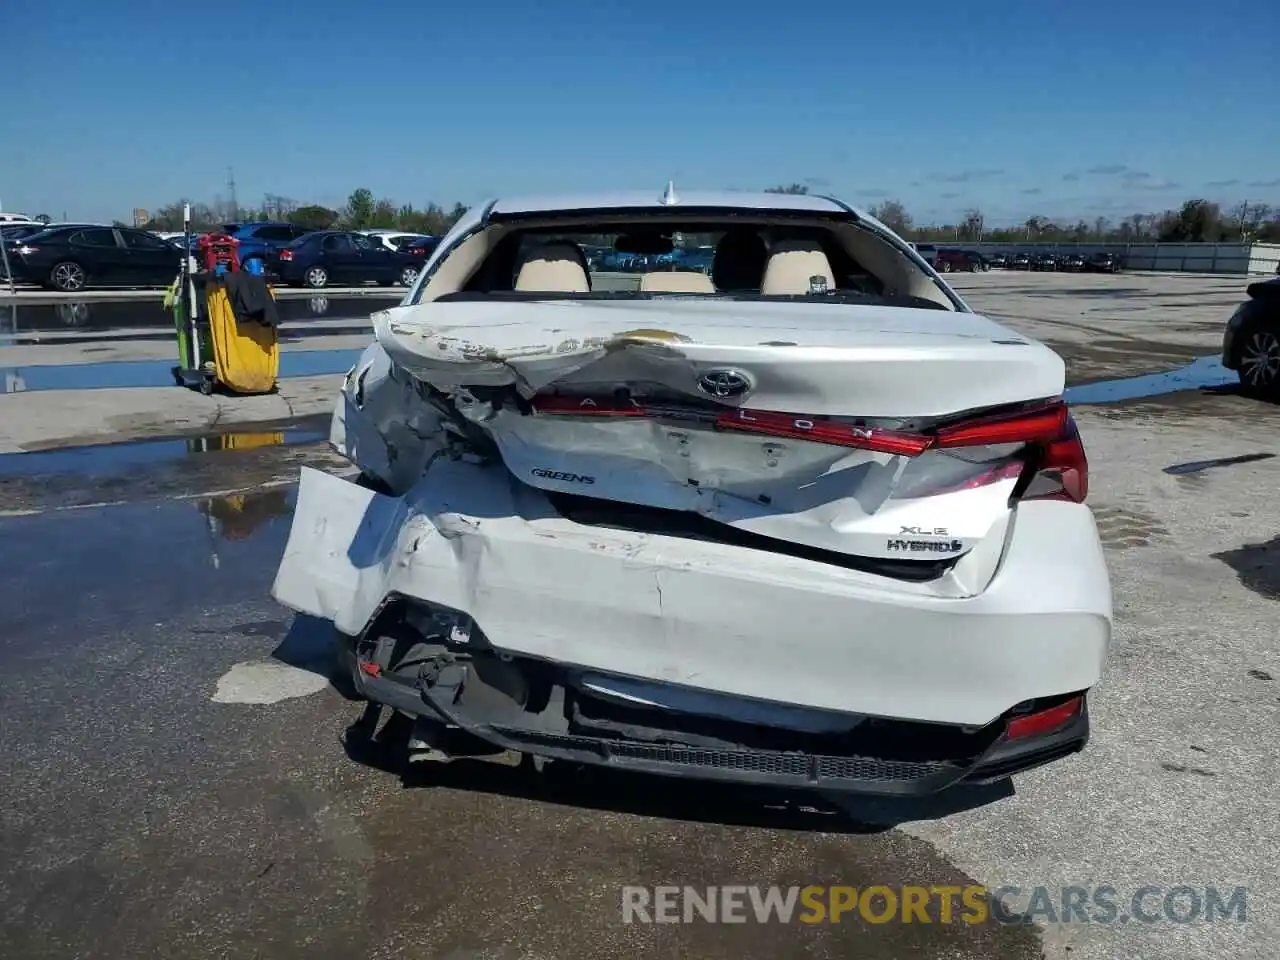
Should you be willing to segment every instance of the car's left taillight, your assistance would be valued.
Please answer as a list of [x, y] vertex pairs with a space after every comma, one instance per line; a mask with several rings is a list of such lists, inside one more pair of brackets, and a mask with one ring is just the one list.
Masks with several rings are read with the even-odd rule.
[[293, 251], [286, 249], [279, 250], [279, 260], [288, 262], [293, 260]]

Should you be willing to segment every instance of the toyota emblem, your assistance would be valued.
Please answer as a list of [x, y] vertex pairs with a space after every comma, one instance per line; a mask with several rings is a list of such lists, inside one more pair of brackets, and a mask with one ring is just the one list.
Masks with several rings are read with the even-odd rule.
[[733, 399], [742, 397], [752, 388], [751, 380], [744, 372], [731, 369], [714, 369], [706, 372], [699, 377], [698, 386], [700, 391], [717, 399]]

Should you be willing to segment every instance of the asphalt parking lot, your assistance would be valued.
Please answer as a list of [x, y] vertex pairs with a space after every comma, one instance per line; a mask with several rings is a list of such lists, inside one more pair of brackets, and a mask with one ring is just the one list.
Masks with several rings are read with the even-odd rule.
[[[1140, 398], [1075, 406], [1091, 464], [1090, 494], [1112, 572], [1116, 622], [1109, 668], [1091, 703], [1094, 734], [1086, 752], [998, 787], [908, 804], [752, 792], [550, 769], [542, 779], [504, 762], [472, 761], [395, 773], [343, 735], [360, 712], [326, 682], [327, 634], [275, 606], [266, 594], [288, 530], [292, 478], [301, 462], [341, 470], [322, 443], [333, 378], [317, 379], [280, 424], [274, 406], [248, 427], [224, 408], [189, 439], [0, 456], [0, 594], [7, 629], [0, 631], [0, 761], [12, 773], [0, 783], [0, 957], [396, 957], [441, 960], [639, 956], [766, 957], [1273, 958], [1280, 933], [1280, 803], [1271, 734], [1280, 719], [1280, 511], [1265, 494], [1280, 482], [1280, 407], [1243, 397], [1211, 372], [1204, 389], [1145, 388]], [[1055, 346], [1067, 359], [1071, 384], [1172, 372], [1214, 352], [1245, 279], [995, 273], [949, 277], [971, 305]], [[1058, 910], [1031, 909], [1011, 893], [1027, 923], [874, 924], [852, 914], [839, 924], [622, 925], [619, 890], [626, 885], [934, 885], [1047, 888]], [[1123, 908], [1142, 887], [1222, 890], [1246, 889], [1246, 918], [1144, 919]], [[1127, 921], [1059, 923], [1063, 888], [1114, 886]], [[155, 435], [168, 391], [150, 391], [98, 435], [115, 441]], [[0, 397], [0, 417], [13, 451], [42, 445], [19, 421], [42, 409], [37, 393]], [[45, 394], [44, 436], [75, 438], [79, 399]], [[263, 446], [206, 452], [250, 431], [268, 438]], [[1108, 400], [1126, 391], [1078, 393]]]

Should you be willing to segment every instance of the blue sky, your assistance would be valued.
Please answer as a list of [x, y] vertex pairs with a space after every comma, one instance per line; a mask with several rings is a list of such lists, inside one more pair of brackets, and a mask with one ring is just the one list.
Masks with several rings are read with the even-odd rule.
[[752, 189], [799, 181], [867, 207], [888, 196], [902, 201], [919, 222], [943, 222], [976, 205], [996, 224], [1033, 215], [1111, 217], [1171, 206], [1190, 196], [1280, 204], [1280, 68], [1274, 59], [1280, 4], [1245, 0], [1109, 0], [872, 3], [750, 0], [657, 4], [621, 0], [494, 0], [466, 3], [225, 0], [215, 5], [167, 0], [5, 0], [0, 7], [7, 94], [0, 112], [0, 200], [6, 210], [128, 220], [132, 207], [225, 195], [229, 164], [243, 205], [272, 193], [338, 207], [357, 185], [402, 202], [474, 203], [496, 194], [664, 186]]

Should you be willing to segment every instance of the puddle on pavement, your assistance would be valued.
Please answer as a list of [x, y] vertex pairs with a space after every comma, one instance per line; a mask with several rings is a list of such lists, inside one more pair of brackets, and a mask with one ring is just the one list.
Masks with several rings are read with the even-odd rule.
[[[0, 307], [0, 337], [20, 337], [25, 334], [78, 330], [88, 332], [145, 327], [173, 329], [173, 314], [164, 310], [159, 295], [145, 299], [120, 299], [52, 302], [31, 304], [19, 302]], [[281, 322], [286, 323], [320, 318], [366, 320], [372, 312], [399, 304], [403, 294], [362, 296], [351, 295], [296, 297], [278, 297], [277, 308]]]
[[294, 425], [275, 430], [224, 432], [181, 438], [167, 438], [82, 446], [35, 452], [0, 454], [0, 477], [35, 477], [69, 473], [84, 477], [101, 477], [140, 467], [156, 466], [212, 453], [255, 450], [270, 447], [289, 447], [322, 442], [328, 438], [328, 417], [301, 425]]
[[[195, 506], [206, 518], [210, 533], [218, 539], [230, 542], [240, 542], [250, 538], [272, 520], [292, 516], [295, 490], [282, 488], [207, 497], [196, 501]], [[211, 559], [215, 567], [220, 566], [220, 558], [215, 549]]]
[[1237, 382], [1237, 374], [1222, 366], [1220, 355], [1201, 357], [1182, 367], [1161, 373], [1087, 383], [1069, 387], [1065, 390], [1064, 397], [1069, 404], [1077, 405], [1105, 404], [1164, 395], [1182, 391], [1219, 387]]
[[[138, 360], [58, 365], [41, 365], [4, 369], [4, 392], [11, 393], [36, 391], [152, 387], [166, 387], [175, 389], [172, 373], [174, 360]], [[306, 350], [281, 352], [279, 374], [280, 379], [345, 373], [357, 360], [362, 350], [356, 349]]]

